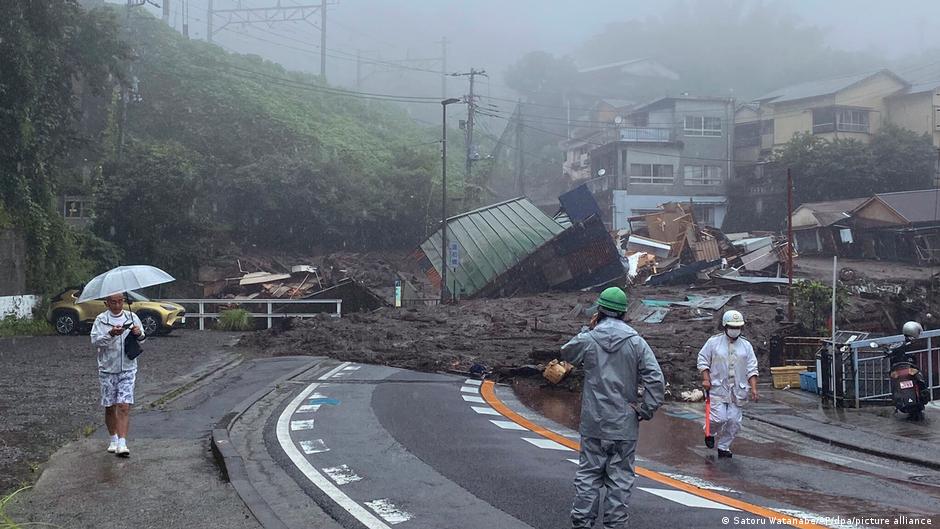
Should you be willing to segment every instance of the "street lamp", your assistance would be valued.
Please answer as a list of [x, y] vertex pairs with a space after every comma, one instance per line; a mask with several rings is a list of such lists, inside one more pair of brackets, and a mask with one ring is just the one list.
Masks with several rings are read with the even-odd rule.
[[447, 139], [447, 127], [446, 110], [448, 105], [461, 102], [460, 98], [450, 98], [441, 101], [442, 109], [442, 213], [441, 258], [441, 270], [440, 303], [443, 304], [446, 302], [446, 274], [447, 264], [446, 260], [447, 246], [447, 191], [446, 187], [447, 183], [446, 177]]

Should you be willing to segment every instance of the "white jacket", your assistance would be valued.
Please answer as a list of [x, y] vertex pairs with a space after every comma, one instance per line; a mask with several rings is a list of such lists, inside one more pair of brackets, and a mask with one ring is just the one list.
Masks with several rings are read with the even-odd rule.
[[[109, 323], [109, 310], [97, 315], [91, 331], [91, 344], [96, 347], [99, 371], [105, 373], [118, 373], [137, 369], [137, 359], [129, 359], [124, 353], [124, 339], [131, 331], [127, 326], [121, 335], [115, 336], [109, 335], [112, 327]], [[123, 318], [132, 320], [134, 325], [141, 329], [141, 333], [138, 337], [138, 341], [142, 342], [146, 337], [143, 332], [143, 328], [140, 320], [137, 315], [125, 309]]]
[[758, 375], [758, 362], [752, 346], [746, 339], [740, 337], [733, 343], [734, 359], [733, 386], [729, 376], [730, 372], [731, 359], [729, 352], [732, 348], [732, 343], [725, 333], [714, 336], [708, 339], [698, 355], [697, 368], [700, 372], [709, 369], [712, 387], [710, 391], [712, 397], [721, 402], [744, 403], [749, 398], [749, 378]]

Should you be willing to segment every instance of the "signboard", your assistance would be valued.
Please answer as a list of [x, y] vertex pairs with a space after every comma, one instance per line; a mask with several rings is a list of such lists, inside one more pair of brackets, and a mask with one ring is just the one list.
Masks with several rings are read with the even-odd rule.
[[455, 241], [450, 241], [448, 249], [448, 263], [450, 268], [455, 271], [460, 265], [460, 250], [459, 243]]
[[402, 305], [402, 287], [401, 280], [395, 280], [395, 307], [399, 309]]

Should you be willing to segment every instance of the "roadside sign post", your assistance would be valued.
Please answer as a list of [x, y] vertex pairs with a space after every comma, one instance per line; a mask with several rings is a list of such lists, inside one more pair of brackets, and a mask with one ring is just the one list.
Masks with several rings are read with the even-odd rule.
[[461, 260], [460, 253], [460, 247], [458, 241], [450, 241], [448, 249], [448, 264], [451, 269], [452, 285], [451, 291], [452, 295], [452, 301], [456, 303], [457, 299], [457, 289], [456, 270], [460, 265]]
[[399, 309], [402, 305], [402, 287], [401, 280], [395, 280], [395, 307]]

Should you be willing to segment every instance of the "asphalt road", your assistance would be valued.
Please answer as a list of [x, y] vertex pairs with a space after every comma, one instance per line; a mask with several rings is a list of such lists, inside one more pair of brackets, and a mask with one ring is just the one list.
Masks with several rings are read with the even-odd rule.
[[[269, 451], [282, 450], [293, 475], [314, 496], [323, 502], [344, 527], [484, 528], [570, 528], [568, 512], [573, 495], [572, 481], [578, 453], [510, 422], [481, 400], [479, 386], [457, 377], [408, 372], [390, 368], [342, 364], [336, 370], [315, 377], [280, 409], [275, 427], [278, 435], [268, 437]], [[631, 504], [631, 527], [674, 527], [719, 528], [736, 519], [741, 523], [761, 524], [762, 518], [640, 476], [636, 483]], [[777, 506], [781, 504], [734, 492], [737, 499]]]

